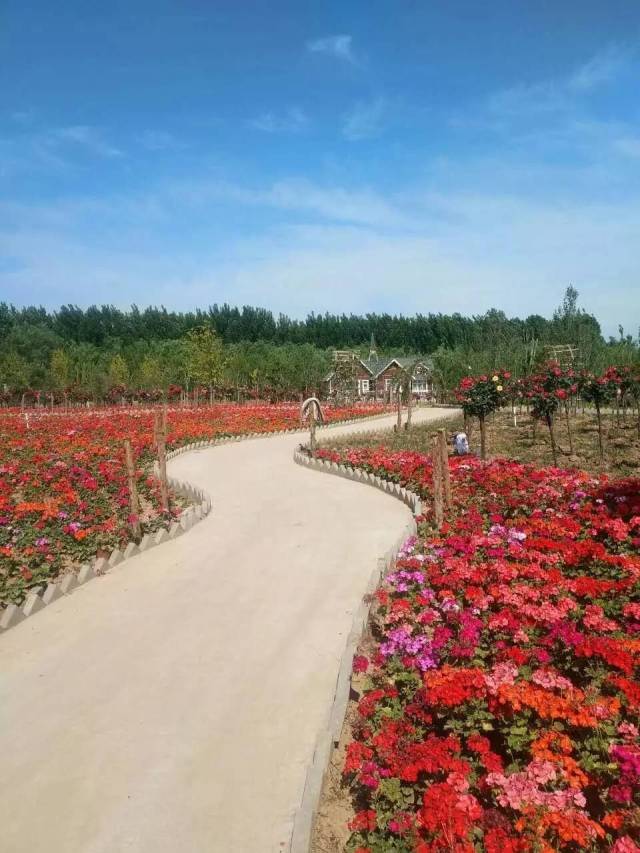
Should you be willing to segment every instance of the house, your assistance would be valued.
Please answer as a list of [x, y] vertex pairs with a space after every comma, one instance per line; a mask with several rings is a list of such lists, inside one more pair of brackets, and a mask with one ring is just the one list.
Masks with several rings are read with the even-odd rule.
[[[411, 387], [414, 398], [426, 400], [431, 398], [433, 390], [433, 364], [430, 358], [419, 356], [408, 357], [398, 356], [379, 358], [375, 346], [373, 335], [368, 359], [361, 359], [354, 353], [336, 353], [336, 358], [350, 356], [349, 361], [353, 366], [354, 381], [358, 399], [389, 401], [399, 380], [409, 371], [411, 375]], [[325, 378], [330, 396], [337, 391], [336, 369]]]

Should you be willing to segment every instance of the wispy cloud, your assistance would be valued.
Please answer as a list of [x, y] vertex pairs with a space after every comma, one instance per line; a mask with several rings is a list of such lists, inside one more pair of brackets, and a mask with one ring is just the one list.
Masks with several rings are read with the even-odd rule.
[[631, 52], [627, 49], [616, 45], [612, 45], [599, 52], [583, 65], [574, 70], [567, 81], [568, 89], [580, 92], [588, 92], [603, 84], [609, 83], [627, 68], [631, 59]]
[[519, 84], [490, 94], [487, 103], [488, 109], [494, 116], [506, 119], [530, 116], [534, 117], [552, 113], [567, 112], [578, 107], [584, 97], [589, 95], [600, 86], [614, 81], [633, 65], [633, 54], [628, 48], [612, 45], [598, 52], [586, 62], [574, 69], [566, 75], [529, 84]]
[[347, 34], [338, 34], [323, 37], [308, 41], [306, 45], [308, 51], [315, 53], [322, 53], [330, 55], [352, 64], [356, 64], [356, 59], [353, 51], [352, 42], [352, 36]]
[[150, 151], [160, 151], [186, 147], [183, 142], [179, 141], [174, 135], [166, 131], [149, 129], [140, 133], [136, 137], [136, 141], [143, 147]]
[[615, 149], [621, 153], [629, 157], [640, 158], [640, 136], [636, 137], [625, 137], [617, 139], [614, 144]]
[[35, 112], [33, 109], [15, 110], [11, 115], [11, 119], [15, 122], [22, 125], [30, 124], [34, 120], [35, 116]]
[[281, 115], [273, 112], [266, 112], [249, 121], [249, 125], [255, 129], [269, 133], [299, 133], [305, 130], [309, 124], [309, 120], [304, 111], [294, 106]]
[[123, 152], [108, 142], [101, 131], [94, 127], [86, 125], [76, 125], [50, 130], [44, 139], [52, 144], [68, 143], [80, 146], [97, 156], [109, 158], [123, 156]]
[[125, 157], [124, 151], [112, 144], [105, 133], [99, 128], [87, 125], [71, 125], [62, 127], [44, 128], [25, 128], [21, 132], [0, 138], [0, 152], [2, 156], [0, 172], [4, 177], [35, 171], [65, 173], [76, 167], [81, 158], [99, 158], [107, 160], [115, 160]]
[[343, 125], [343, 136], [350, 141], [358, 141], [378, 136], [383, 130], [387, 105], [384, 98], [379, 97], [372, 100], [357, 102], [345, 117]]

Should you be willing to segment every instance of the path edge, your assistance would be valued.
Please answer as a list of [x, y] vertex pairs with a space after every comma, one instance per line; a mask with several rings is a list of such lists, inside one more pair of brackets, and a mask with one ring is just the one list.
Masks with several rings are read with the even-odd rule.
[[[193, 502], [167, 527], [161, 527], [153, 533], [145, 534], [139, 543], [131, 540], [121, 547], [115, 547], [107, 557], [93, 557], [89, 562], [81, 564], [77, 571], [72, 571], [44, 587], [32, 589], [21, 605], [10, 604], [0, 611], [0, 636], [55, 601], [91, 580], [106, 573], [110, 569], [156, 546], [181, 536], [209, 514], [212, 508], [212, 501], [208, 493], [187, 482], [168, 476], [168, 484], [173, 492]], [[251, 433], [193, 442], [167, 452], [166, 457], [168, 461], [186, 452], [242, 441], [267, 438], [277, 435], [307, 432], [305, 428], [292, 428], [262, 433]], [[334, 426], [370, 421], [389, 416], [390, 412], [384, 412], [377, 415], [333, 421], [324, 425], [325, 430]], [[158, 474], [157, 463], [153, 463], [154, 474]]]
[[297, 449], [293, 457], [295, 463], [304, 467], [375, 487], [405, 503], [414, 514], [392, 546], [377, 560], [377, 564], [371, 574], [361, 603], [354, 614], [351, 627], [340, 661], [336, 685], [327, 723], [320, 730], [316, 739], [312, 760], [306, 775], [301, 802], [294, 813], [292, 830], [286, 848], [286, 853], [309, 853], [325, 776], [333, 750], [338, 744], [344, 724], [350, 695], [353, 658], [366, 629], [372, 603], [370, 599], [384, 577], [394, 566], [398, 553], [408, 538], [417, 532], [416, 517], [422, 515], [422, 503], [419, 495], [392, 482], [349, 466], [315, 458]]

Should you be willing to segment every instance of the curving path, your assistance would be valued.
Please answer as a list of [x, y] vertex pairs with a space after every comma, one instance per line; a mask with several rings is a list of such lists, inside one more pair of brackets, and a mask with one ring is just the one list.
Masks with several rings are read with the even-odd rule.
[[[286, 435], [195, 451], [171, 461], [171, 474], [206, 489], [213, 498], [213, 513], [179, 539], [147, 552], [85, 585], [0, 637], [0, 850], [7, 853], [269, 853], [285, 850], [318, 732], [328, 713], [346, 635], [377, 557], [390, 547], [410, 516], [406, 506], [379, 491], [301, 468], [291, 461], [300, 436]], [[413, 413], [416, 422], [452, 414], [452, 410], [420, 409]], [[371, 428], [371, 422], [333, 428], [337, 434]]]

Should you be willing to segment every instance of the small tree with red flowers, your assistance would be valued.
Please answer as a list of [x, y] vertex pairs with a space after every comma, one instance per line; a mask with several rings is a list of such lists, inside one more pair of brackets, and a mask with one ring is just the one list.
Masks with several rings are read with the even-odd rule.
[[604, 448], [602, 424], [602, 409], [612, 402], [616, 394], [617, 386], [606, 371], [602, 376], [586, 375], [583, 381], [581, 392], [583, 398], [588, 402], [592, 402], [595, 408], [597, 419], [599, 448], [601, 461], [604, 461]]
[[554, 466], [557, 466], [557, 448], [554, 431], [554, 418], [560, 403], [560, 397], [557, 395], [565, 392], [559, 391], [546, 390], [544, 386], [544, 376], [541, 380], [533, 383], [530, 393], [531, 409], [532, 417], [537, 420], [543, 420], [548, 427], [553, 460]]
[[457, 398], [461, 404], [465, 415], [477, 417], [479, 421], [481, 442], [481, 459], [486, 459], [486, 417], [501, 407], [508, 398], [508, 384], [511, 374], [503, 370], [499, 370], [489, 376], [469, 377], [462, 380], [457, 390]]

